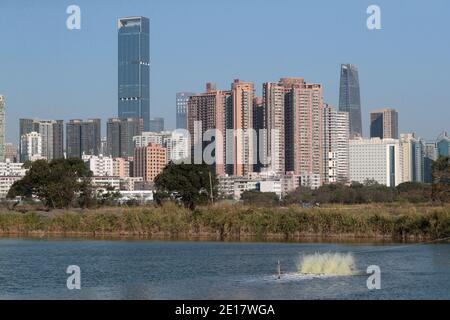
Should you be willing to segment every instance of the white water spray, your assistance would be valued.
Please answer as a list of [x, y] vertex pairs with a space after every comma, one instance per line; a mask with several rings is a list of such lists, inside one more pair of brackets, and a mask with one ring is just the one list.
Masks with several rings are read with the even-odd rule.
[[347, 276], [356, 274], [354, 258], [350, 253], [346, 254], [336, 253], [324, 253], [326, 254], [315, 253], [315, 254], [303, 256], [299, 264], [299, 272], [303, 274], [312, 275], [319, 275], [342, 276]]

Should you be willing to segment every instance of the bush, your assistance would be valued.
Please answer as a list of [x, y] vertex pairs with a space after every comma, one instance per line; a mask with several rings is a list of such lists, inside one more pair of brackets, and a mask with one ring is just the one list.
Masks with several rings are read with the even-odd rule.
[[271, 192], [263, 193], [265, 192], [253, 191], [246, 191], [242, 193], [241, 198], [243, 201], [245, 205], [262, 206], [274, 206], [279, 204], [279, 198], [276, 193]]
[[380, 236], [404, 239], [414, 237], [432, 239], [441, 239], [450, 236], [450, 207], [410, 206], [395, 204], [348, 206], [341, 206], [306, 209], [299, 206], [292, 206], [288, 208], [270, 207], [258, 208], [239, 205], [219, 205], [200, 207], [193, 211], [171, 203], [160, 207], [142, 207], [123, 209], [116, 208], [97, 210], [87, 210], [81, 213], [71, 212], [58, 213], [48, 216], [36, 213], [25, 214], [6, 212], [0, 212], [0, 233], [20, 233], [27, 234], [31, 232], [59, 233], [76, 232], [97, 235], [105, 234], [162, 235], [177, 237], [181, 235], [194, 236], [201, 234], [215, 235], [220, 239], [239, 239], [243, 235], [251, 236], [263, 239], [272, 234], [282, 236], [286, 239], [303, 235], [313, 235], [325, 237], [341, 235], [345, 236], [366, 237]]

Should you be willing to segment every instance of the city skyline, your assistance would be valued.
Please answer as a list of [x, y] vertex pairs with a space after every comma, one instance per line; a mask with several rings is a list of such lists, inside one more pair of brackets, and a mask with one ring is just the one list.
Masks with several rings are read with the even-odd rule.
[[450, 0], [345, 0], [271, 0], [136, 0], [118, 1], [96, 0], [0, 0], [0, 272], [0, 300], [107, 300], [146, 301], [147, 311], [173, 318], [285, 318], [303, 308], [303, 301], [364, 300], [450, 300], [450, 49], [447, 35]]
[[[215, 41], [198, 49], [193, 45], [187, 47], [188, 41], [197, 41], [191, 36], [210, 34], [224, 35], [228, 32], [220, 19], [213, 30], [205, 30], [191, 18], [201, 4], [209, 6], [205, 3], [187, 5], [180, 2], [147, 4], [136, 0], [132, 12], [123, 5], [112, 4], [106, 7], [79, 0], [83, 16], [81, 30], [70, 31], [65, 28], [65, 6], [50, 6], [50, 2], [42, 1], [39, 6], [27, 5], [2, 0], [0, 26], [15, 26], [14, 12], [34, 13], [23, 23], [37, 26], [33, 28], [26, 28], [28, 42], [19, 41], [22, 30], [17, 30], [17, 35], [5, 34], [4, 49], [0, 54], [1, 68], [9, 76], [0, 78], [0, 93], [6, 97], [7, 142], [18, 143], [18, 118], [58, 119], [101, 118], [103, 123], [116, 115], [117, 76], [117, 18], [125, 16], [141, 15], [150, 17], [153, 61], [159, 62], [152, 64], [152, 117], [164, 117], [168, 128], [175, 128], [175, 94], [182, 91], [201, 92], [205, 82], [212, 81], [225, 88], [231, 79], [238, 78], [254, 82], [257, 96], [261, 96], [261, 84], [266, 81], [273, 81], [286, 76], [304, 77], [323, 86], [324, 102], [337, 106], [339, 91], [339, 64], [350, 63], [359, 66], [364, 128], [368, 128], [369, 112], [389, 104], [401, 114], [400, 132], [414, 132], [428, 140], [433, 140], [443, 131], [448, 129], [445, 125], [450, 97], [443, 84], [448, 83], [449, 67], [445, 58], [450, 52], [450, 46], [437, 38], [426, 38], [427, 45], [434, 49], [432, 54], [420, 48], [425, 45], [413, 42], [410, 30], [416, 28], [421, 35], [440, 27], [439, 19], [429, 20], [427, 15], [422, 16], [430, 24], [408, 25], [408, 33], [404, 27], [409, 18], [401, 14], [401, 5], [380, 1], [383, 17], [383, 30], [369, 31], [365, 25], [367, 3], [336, 5], [332, 3], [323, 6], [301, 2], [284, 1], [286, 5], [304, 9], [313, 17], [323, 9], [323, 25], [317, 25], [307, 16], [305, 22], [317, 27], [314, 33], [318, 36], [331, 32], [348, 32], [358, 44], [339, 44], [329, 36], [325, 37], [326, 46], [334, 46], [330, 53], [323, 53], [323, 45], [313, 39], [316, 48], [301, 51], [298, 45], [288, 51], [272, 48], [265, 53], [249, 56], [255, 47], [243, 44], [241, 35], [236, 40], [245, 52], [241, 58], [225, 53], [216, 55]], [[409, 2], [410, 10], [417, 15], [423, 10], [439, 14], [449, 8], [446, 1], [436, 1], [434, 6], [427, 9], [417, 2]], [[273, 5], [250, 2], [242, 5], [268, 17], [270, 12], [291, 14]], [[336, 26], [334, 16], [350, 9], [343, 25]], [[406, 44], [400, 48], [392, 48], [392, 43], [397, 36], [403, 36]], [[99, 84], [89, 79], [94, 64], [101, 80]], [[178, 24], [172, 25], [160, 18], [165, 15], [181, 19]], [[36, 48], [33, 36], [36, 31], [40, 34], [39, 39], [48, 45]], [[262, 39], [263, 32], [254, 29], [250, 34], [255, 40]], [[284, 36], [305, 35], [299, 27]], [[188, 21], [182, 14], [187, 6], [191, 15]], [[54, 83], [48, 79], [58, 74], [61, 81]], [[233, 17], [240, 21], [244, 17], [234, 12]], [[39, 28], [49, 31], [43, 37]], [[175, 46], [168, 42], [178, 40]], [[103, 126], [102, 137], [107, 132]], [[214, 14], [208, 21], [215, 19]], [[224, 69], [221, 65], [231, 66]], [[367, 49], [360, 49], [363, 44]]]

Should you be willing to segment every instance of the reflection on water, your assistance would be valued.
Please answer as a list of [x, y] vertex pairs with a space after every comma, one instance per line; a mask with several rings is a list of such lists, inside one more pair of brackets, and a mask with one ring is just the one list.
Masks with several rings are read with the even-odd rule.
[[[109, 241], [0, 239], [0, 299], [26, 298], [61, 299], [408, 299], [450, 299], [450, 244], [428, 245], [392, 245], [304, 243], [241, 243], [193, 242], [126, 241]], [[366, 267], [377, 264], [381, 268], [382, 290], [369, 291], [366, 286]], [[81, 290], [69, 291], [66, 287], [67, 276], [65, 272], [68, 265], [78, 265], [81, 269]], [[345, 274], [346, 267], [364, 273], [357, 276], [333, 276], [333, 274]], [[282, 275], [278, 280], [277, 271], [278, 260], [281, 264]]]

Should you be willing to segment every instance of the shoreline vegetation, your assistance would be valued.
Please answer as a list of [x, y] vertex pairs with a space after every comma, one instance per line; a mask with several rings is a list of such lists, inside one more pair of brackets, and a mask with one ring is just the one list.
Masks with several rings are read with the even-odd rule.
[[193, 211], [172, 203], [166, 203], [160, 206], [120, 207], [107, 207], [95, 209], [60, 209], [49, 211], [30, 210], [24, 213], [5, 209], [0, 209], [0, 237], [43, 237], [120, 238], [167, 240], [230, 241], [285, 241], [296, 242], [329, 240], [338, 241], [388, 241], [395, 242], [418, 241], [430, 241], [450, 237], [450, 205], [443, 205], [400, 203], [369, 204], [359, 205], [330, 205], [314, 208], [303, 208], [297, 205], [285, 207], [265, 207], [247, 206], [240, 204], [218, 204], [198, 207]]
[[[450, 237], [450, 157], [442, 157], [433, 163], [433, 184], [409, 182], [393, 187], [382, 185], [373, 180], [368, 180], [364, 183], [352, 182], [348, 184], [326, 184], [316, 190], [300, 187], [281, 198], [273, 192], [246, 191], [242, 194], [240, 203], [229, 204], [224, 195], [219, 196], [219, 183], [213, 167], [208, 165], [180, 164], [169, 163], [155, 179], [154, 203], [148, 206], [133, 201], [119, 202], [120, 193], [110, 186], [98, 189], [92, 184], [92, 174], [81, 159], [38, 160], [25, 165], [28, 169], [24, 178], [14, 183], [9, 192], [5, 204], [8, 208], [0, 209], [0, 236], [46, 236], [123, 237], [134, 237], [148, 239], [242, 241], [303, 241], [307, 239], [331, 239], [341, 241], [360, 239], [392, 241], [396, 242], [413, 241], [428, 242]], [[220, 200], [212, 206], [212, 199]]]

